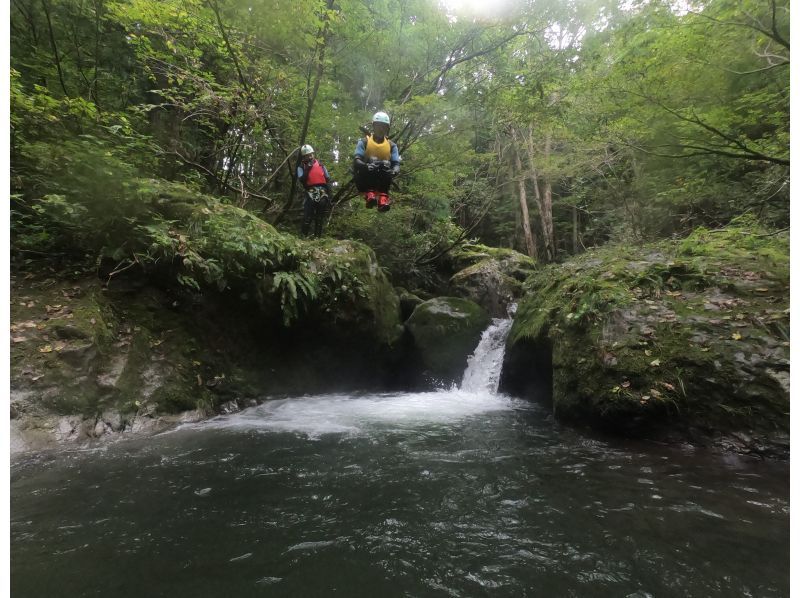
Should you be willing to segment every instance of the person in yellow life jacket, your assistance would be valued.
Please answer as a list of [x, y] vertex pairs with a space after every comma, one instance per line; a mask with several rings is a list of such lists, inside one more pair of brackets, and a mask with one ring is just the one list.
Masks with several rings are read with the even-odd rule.
[[324, 220], [330, 210], [332, 194], [330, 186], [330, 176], [324, 165], [315, 159], [313, 146], [306, 144], [301, 147], [301, 162], [297, 169], [297, 177], [304, 187], [305, 191], [305, 197], [303, 207], [303, 213], [302, 236], [308, 236], [312, 221], [314, 222], [314, 236], [321, 236]]
[[387, 137], [390, 125], [390, 117], [384, 112], [376, 112], [372, 120], [372, 134], [359, 139], [355, 152], [354, 163], [354, 178], [357, 189], [364, 194], [367, 208], [377, 207], [380, 212], [389, 210], [391, 203], [388, 193], [393, 178], [399, 174], [401, 158], [396, 144]]

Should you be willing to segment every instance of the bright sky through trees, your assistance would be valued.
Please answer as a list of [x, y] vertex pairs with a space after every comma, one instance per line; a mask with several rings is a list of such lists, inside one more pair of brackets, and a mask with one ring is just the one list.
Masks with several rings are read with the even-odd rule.
[[444, 8], [448, 15], [479, 18], [483, 19], [501, 17], [509, 11], [513, 3], [509, 0], [496, 0], [492, 1], [482, 0], [441, 0], [440, 5]]

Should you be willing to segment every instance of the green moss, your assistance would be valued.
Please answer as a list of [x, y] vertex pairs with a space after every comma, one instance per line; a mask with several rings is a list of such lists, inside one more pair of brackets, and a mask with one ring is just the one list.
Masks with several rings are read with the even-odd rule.
[[537, 261], [512, 249], [492, 247], [480, 244], [466, 244], [455, 249], [450, 257], [455, 269], [459, 271], [475, 266], [481, 262], [488, 260], [499, 262], [507, 275], [519, 280], [523, 280], [537, 269]]
[[463, 373], [467, 357], [475, 348], [482, 332], [490, 322], [489, 316], [483, 308], [471, 301], [465, 299], [449, 297], [440, 297], [419, 304], [406, 323], [425, 366], [434, 377], [447, 380], [456, 379]]
[[788, 247], [784, 240], [736, 222], [730, 230], [698, 231], [687, 240], [656, 243], [635, 250], [628, 247], [604, 247], [565, 264], [549, 266], [533, 274], [526, 283], [527, 295], [520, 305], [509, 339], [510, 350], [523, 339], [553, 343], [554, 401], [556, 412], [566, 416], [600, 418], [635, 426], [677, 420], [712, 429], [787, 427], [788, 391], [783, 375], [788, 372]]
[[336, 241], [329, 238], [306, 243], [310, 250], [309, 267], [319, 282], [320, 291], [313, 311], [331, 324], [374, 339], [385, 345], [393, 345], [402, 333], [399, 299], [397, 294], [378, 264], [375, 254], [367, 245], [354, 241]]

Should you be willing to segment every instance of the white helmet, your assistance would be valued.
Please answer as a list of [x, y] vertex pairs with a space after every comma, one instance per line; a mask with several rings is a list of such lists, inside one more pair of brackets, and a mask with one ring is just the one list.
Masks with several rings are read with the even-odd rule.
[[300, 152], [301, 156], [306, 156], [306, 155], [314, 153], [314, 150], [312, 146], [308, 144], [304, 144], [301, 148]]
[[385, 123], [386, 125], [390, 125], [390, 120], [389, 115], [384, 112], [380, 111], [373, 114], [372, 122], [376, 122]]

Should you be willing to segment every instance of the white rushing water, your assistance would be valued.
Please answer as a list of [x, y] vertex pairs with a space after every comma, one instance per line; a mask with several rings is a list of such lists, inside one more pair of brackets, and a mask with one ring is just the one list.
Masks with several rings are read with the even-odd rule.
[[[485, 330], [480, 341], [473, 354], [469, 357], [467, 366], [461, 384], [461, 389], [468, 392], [487, 392], [491, 394], [497, 393], [505, 351], [505, 343], [513, 321], [511, 318], [501, 319], [497, 318], [493, 320], [491, 325]], [[511, 305], [510, 311], [513, 315], [515, 305]]]
[[277, 432], [297, 432], [313, 438], [332, 433], [359, 435], [378, 430], [407, 430], [429, 425], [448, 425], [469, 418], [496, 411], [505, 411], [514, 408], [518, 401], [505, 396], [466, 392], [459, 389], [450, 389], [431, 392], [405, 393], [380, 393], [357, 395], [344, 393], [307, 396], [268, 401], [257, 407], [250, 408], [239, 413], [215, 418], [199, 426], [244, 430], [249, 429]]
[[337, 433], [360, 435], [377, 428], [395, 430], [415, 428], [421, 425], [446, 425], [491, 412], [510, 410], [520, 405], [520, 401], [497, 394], [503, 359], [506, 338], [512, 323], [512, 319], [495, 319], [484, 332], [478, 345], [470, 358], [460, 387], [427, 392], [365, 393], [360, 394], [346, 393], [311, 395], [270, 401], [235, 414], [220, 416], [197, 426], [244, 430], [253, 429], [271, 432], [294, 432], [318, 439], [323, 434]]

